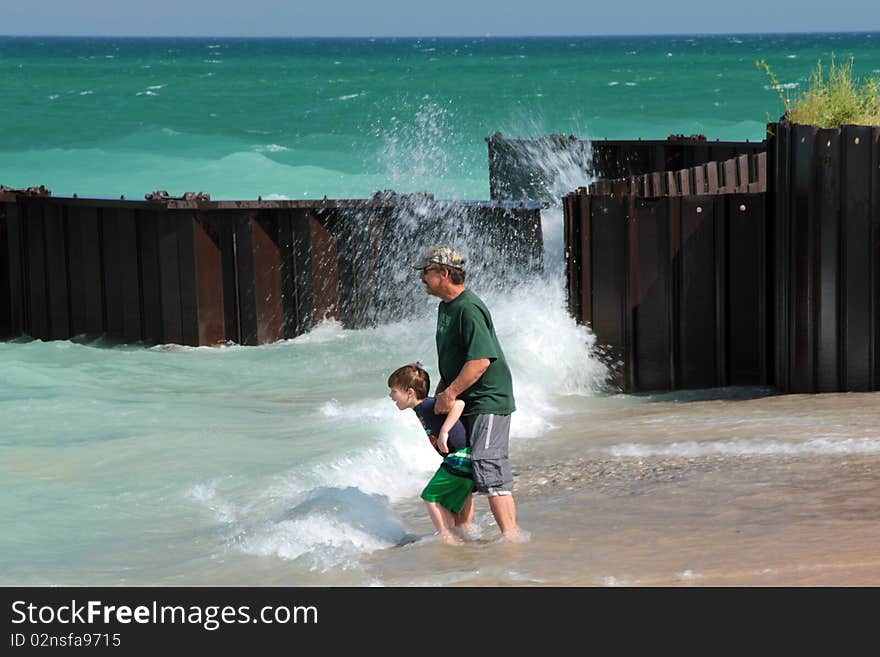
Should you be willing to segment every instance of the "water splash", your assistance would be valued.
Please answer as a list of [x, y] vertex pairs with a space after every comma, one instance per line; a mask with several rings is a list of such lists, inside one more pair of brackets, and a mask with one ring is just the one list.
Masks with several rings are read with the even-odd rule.
[[425, 97], [410, 121], [394, 115], [387, 119], [388, 125], [373, 132], [383, 140], [378, 155], [378, 163], [385, 171], [392, 188], [402, 192], [427, 192], [454, 199], [457, 195], [454, 179], [461, 177], [461, 170], [466, 163], [462, 160], [456, 161], [452, 154], [460, 150], [455, 128], [456, 122], [451, 106], [444, 106]]
[[354, 271], [349, 284], [340, 284], [341, 304], [346, 314], [343, 323], [351, 329], [394, 322], [426, 312], [424, 288], [410, 264], [434, 244], [453, 244], [465, 257], [469, 288], [473, 281], [482, 292], [496, 291], [511, 292], [519, 284], [540, 278], [543, 267], [543, 242], [537, 208], [488, 202], [451, 202], [423, 194], [400, 195], [390, 192], [373, 197], [381, 208], [379, 217], [375, 207], [341, 209], [334, 231], [341, 252], [346, 252], [347, 265]]
[[391, 509], [385, 496], [374, 494], [367, 494], [354, 487], [338, 488], [322, 487], [314, 490], [303, 500], [284, 513], [285, 517], [269, 520], [256, 527], [242, 528], [229, 542], [245, 553], [258, 556], [276, 556], [287, 560], [306, 558], [314, 569], [326, 570], [354, 565], [356, 556], [393, 546], [407, 534], [400, 518]]
[[552, 207], [562, 207], [562, 197], [582, 186], [586, 186], [595, 178], [592, 145], [589, 140], [578, 140], [574, 136], [546, 135], [532, 139], [508, 138], [497, 132], [490, 140], [490, 187], [493, 198], [517, 200], [536, 200], [548, 203]]

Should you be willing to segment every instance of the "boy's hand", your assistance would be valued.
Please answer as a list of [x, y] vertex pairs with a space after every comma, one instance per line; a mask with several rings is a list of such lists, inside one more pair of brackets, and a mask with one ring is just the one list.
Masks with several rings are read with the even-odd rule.
[[437, 442], [437, 448], [440, 453], [445, 454], [449, 453], [448, 444], [448, 433], [442, 431], [439, 435]]

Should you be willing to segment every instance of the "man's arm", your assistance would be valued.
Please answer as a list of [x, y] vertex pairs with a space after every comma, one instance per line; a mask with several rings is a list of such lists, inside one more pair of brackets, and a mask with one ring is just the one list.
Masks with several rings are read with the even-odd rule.
[[441, 426], [437, 442], [438, 451], [443, 454], [449, 453], [448, 442], [449, 432], [455, 424], [460, 418], [466, 404], [461, 400], [456, 399], [453, 403], [452, 410], [448, 413], [446, 418]]
[[478, 381], [488, 368], [491, 362], [489, 358], [467, 361], [456, 378], [444, 388], [441, 392], [437, 394], [434, 408], [436, 413], [441, 414], [447, 414], [451, 412], [454, 403], [459, 395]]

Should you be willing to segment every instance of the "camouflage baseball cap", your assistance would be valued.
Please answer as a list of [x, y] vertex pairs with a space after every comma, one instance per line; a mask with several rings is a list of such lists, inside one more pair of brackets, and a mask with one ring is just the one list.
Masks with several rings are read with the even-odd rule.
[[421, 270], [426, 268], [433, 264], [448, 267], [459, 269], [463, 269], [465, 261], [459, 252], [449, 245], [435, 245], [430, 247], [421, 259], [411, 263], [412, 268]]

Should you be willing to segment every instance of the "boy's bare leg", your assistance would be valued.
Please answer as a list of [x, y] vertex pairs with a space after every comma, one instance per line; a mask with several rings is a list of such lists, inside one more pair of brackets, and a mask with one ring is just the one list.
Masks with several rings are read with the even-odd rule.
[[459, 542], [452, 530], [455, 525], [455, 516], [447, 509], [438, 503], [425, 501], [426, 506], [430, 517], [440, 538], [445, 542]]
[[473, 494], [470, 494], [467, 498], [459, 512], [454, 517], [454, 525], [456, 530], [460, 535], [465, 536], [469, 533], [472, 525], [474, 511], [473, 500]]

